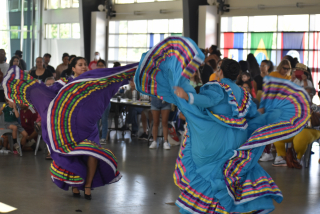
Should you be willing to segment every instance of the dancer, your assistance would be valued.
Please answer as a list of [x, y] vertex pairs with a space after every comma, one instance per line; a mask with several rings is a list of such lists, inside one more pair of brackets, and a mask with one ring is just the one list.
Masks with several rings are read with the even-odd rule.
[[176, 202], [182, 214], [199, 213], [270, 213], [274, 208], [272, 198], [279, 203], [282, 201], [282, 193], [271, 178], [257, 162], [263, 151], [264, 146], [280, 139], [286, 139], [299, 133], [308, 121], [310, 112], [307, 93], [300, 87], [288, 81], [267, 77], [265, 79], [264, 93], [261, 103], [263, 115], [258, 112], [250, 94], [235, 84], [240, 68], [236, 61], [229, 59], [223, 60], [221, 67], [221, 82], [213, 81], [202, 86], [198, 95], [189, 83], [189, 79], [204, 60], [204, 56], [194, 42], [190, 39], [182, 37], [169, 37], [151, 49], [143, 55], [135, 75], [135, 83], [138, 90], [143, 93], [159, 97], [167, 102], [176, 104], [187, 120], [187, 128], [184, 141], [177, 159], [174, 177], [175, 184], [180, 188], [181, 194]]
[[138, 64], [134, 64], [118, 68], [104, 69], [99, 69], [88, 72], [87, 64], [84, 58], [76, 57], [72, 68], [76, 78], [67, 80], [62, 79], [54, 83], [53, 86], [49, 87], [42, 83], [40, 84], [30, 76], [26, 74], [16, 66], [12, 67], [8, 72], [3, 81], [4, 88], [7, 99], [20, 103], [32, 104], [40, 115], [42, 119], [41, 123], [43, 140], [47, 143], [53, 162], [50, 169], [53, 182], [59, 187], [67, 191], [70, 186], [74, 187], [73, 192], [76, 197], [80, 196], [79, 190], [84, 190], [86, 199], [91, 200], [91, 188], [93, 188], [116, 182], [121, 178], [121, 174], [117, 171], [117, 160], [110, 150], [100, 147], [99, 140], [98, 130], [96, 125], [101, 116], [108, 105], [111, 97], [117, 92], [119, 87], [128, 82], [127, 80], [133, 77]]

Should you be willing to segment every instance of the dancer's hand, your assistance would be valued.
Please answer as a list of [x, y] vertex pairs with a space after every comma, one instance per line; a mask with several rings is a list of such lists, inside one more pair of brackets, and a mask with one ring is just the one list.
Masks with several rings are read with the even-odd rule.
[[183, 88], [179, 87], [175, 86], [177, 87], [174, 87], [175, 91], [175, 94], [179, 97], [188, 101], [189, 98], [187, 93], [185, 92]]
[[259, 110], [258, 108], [258, 113], [259, 111], [262, 115], [265, 111], [265, 109], [264, 108], [260, 108]]

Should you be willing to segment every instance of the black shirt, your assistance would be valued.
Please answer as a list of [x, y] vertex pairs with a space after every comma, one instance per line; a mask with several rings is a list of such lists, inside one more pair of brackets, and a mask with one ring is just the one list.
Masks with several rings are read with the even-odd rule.
[[40, 80], [44, 83], [45, 81], [48, 77], [52, 77], [54, 75], [47, 69], [46, 68], [44, 72], [41, 76], [37, 76], [36, 74], [36, 70], [32, 70], [30, 74], [33, 78]]
[[64, 77], [67, 78], [68, 78], [73, 75], [73, 70], [72, 72], [71, 68], [69, 68], [65, 70], [61, 73], [60, 78]]
[[263, 77], [262, 79], [261, 75], [257, 75], [254, 79], [255, 83], [256, 81], [257, 86], [257, 90], [262, 90], [263, 84]]
[[48, 70], [52, 73], [55, 73], [55, 71], [54, 67], [53, 67], [49, 65], [45, 68]]
[[206, 64], [205, 63], [203, 67], [202, 65], [199, 69], [200, 74], [203, 85], [207, 83], [208, 82], [209, 82], [210, 77], [213, 72], [213, 71], [212, 67]]
[[20, 59], [20, 65], [22, 70], [27, 70], [27, 66], [25, 61], [22, 59]]

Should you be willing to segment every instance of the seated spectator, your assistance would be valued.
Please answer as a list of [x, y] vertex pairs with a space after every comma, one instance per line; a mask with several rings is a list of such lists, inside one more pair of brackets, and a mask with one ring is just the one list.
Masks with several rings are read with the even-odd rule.
[[291, 78], [290, 73], [291, 69], [291, 65], [289, 60], [284, 59], [284, 60], [281, 61], [277, 68], [277, 71], [274, 71], [269, 74], [269, 76], [275, 77], [278, 78], [290, 80]]
[[97, 61], [97, 68], [106, 68], [106, 64], [105, 60], [104, 60], [101, 59]]
[[62, 72], [60, 76], [60, 78], [64, 78], [62, 77], [67, 78], [72, 77], [74, 73], [72, 70], [72, 64], [71, 66], [72, 61], [76, 58], [76, 55], [72, 55], [70, 56], [69, 57], [69, 61], [68, 68], [63, 71]]
[[[209, 79], [209, 81], [215, 81], [213, 80], [220, 81], [220, 78], [218, 77], [219, 75], [218, 73], [221, 71], [220, 68], [223, 60], [219, 60], [217, 64], [216, 68], [213, 72], [215, 73], [211, 74], [211, 75]], [[209, 62], [210, 64], [211, 59]]]
[[91, 70], [95, 70], [97, 67], [97, 62], [101, 59], [100, 56], [99, 52], [95, 52], [94, 59], [94, 60], [90, 62], [88, 67], [90, 71]]
[[[251, 92], [252, 94], [252, 89], [251, 82], [247, 81], [245, 82], [243, 82], [242, 87], [252, 95]], [[256, 98], [252, 97], [252, 101], [257, 105], [257, 110], [259, 107], [259, 102]]]
[[34, 78], [38, 80], [40, 81], [38, 82], [45, 82], [45, 81], [48, 77], [52, 77], [53, 76], [52, 72], [44, 68], [43, 61], [42, 57], [38, 57], [36, 60], [36, 69], [31, 71], [30, 75]]
[[260, 68], [260, 74], [254, 77], [253, 84], [253, 88], [255, 89], [256, 93], [256, 97], [259, 103], [262, 95], [263, 85], [263, 79], [264, 77], [269, 75], [269, 73], [273, 71], [273, 64], [271, 61], [267, 60], [263, 60], [261, 63]]
[[[141, 120], [143, 127], [143, 133], [140, 137], [139, 135], [139, 139], [143, 139], [147, 140], [148, 139], [147, 130], [147, 118], [145, 114], [143, 113], [141, 113], [145, 110], [144, 108], [136, 107], [130, 107], [128, 110], [128, 116], [127, 120], [128, 124], [132, 124], [132, 136], [136, 136], [139, 129], [139, 125], [137, 119], [138, 114], [141, 114]], [[135, 86], [133, 79], [132, 78], [129, 82], [130, 88], [132, 90], [128, 90], [123, 94], [120, 96], [123, 98], [127, 98], [131, 100], [133, 99], [133, 98], [132, 94], [135, 93], [137, 94], [137, 98], [135, 99], [139, 100], [140, 98], [140, 93], [137, 92]]]
[[55, 82], [55, 78], [53, 77], [49, 77], [45, 80], [45, 84], [47, 87], [52, 86]]
[[[2, 82], [4, 76], [6, 75], [9, 68], [9, 64], [7, 63], [6, 62], [6, 53], [4, 49], [0, 49], [0, 82]], [[5, 102], [5, 97], [3, 88], [1, 84], [0, 85], [0, 102]]]
[[56, 71], [56, 75], [55, 79], [58, 80], [59, 80], [61, 75], [64, 70], [68, 69], [69, 59], [69, 55], [68, 53], [64, 53], [62, 57], [63, 64], [62, 62], [61, 64], [57, 66]]
[[28, 134], [27, 141], [31, 141], [33, 138], [36, 142], [37, 138], [37, 133], [34, 127], [34, 123], [36, 120], [38, 116], [38, 114], [32, 107], [31, 109], [26, 105], [20, 104], [20, 117], [21, 125], [23, 128], [27, 133]]
[[[315, 129], [309, 128], [305, 128], [295, 136], [286, 140], [280, 141], [274, 143], [278, 154], [272, 166], [287, 166], [290, 168], [294, 168], [301, 169], [302, 167], [300, 163], [302, 157], [306, 151], [309, 144], [320, 138], [320, 131]], [[312, 111], [311, 121], [312, 127], [320, 126], [320, 114]], [[312, 101], [312, 99], [315, 94], [315, 89], [307, 86], [306, 90]], [[293, 142], [293, 149], [292, 145], [290, 144], [288, 145], [287, 152], [285, 147], [285, 143], [289, 143]], [[293, 152], [294, 148], [295, 152], [297, 155], [297, 161], [294, 157]]]
[[313, 85], [311, 81], [307, 78], [311, 75], [308, 72], [307, 66], [301, 63], [297, 63], [292, 74], [291, 81], [300, 86], [305, 87], [313, 87]]
[[56, 72], [54, 68], [55, 67], [50, 66], [49, 63], [51, 59], [51, 55], [49, 53], [45, 53], [47, 54], [44, 54], [43, 59], [44, 64], [44, 68], [48, 70], [52, 73], [54, 77], [56, 76]]
[[19, 63], [21, 67], [21, 69], [25, 71], [26, 69], [27, 71], [27, 67], [26, 63], [22, 58], [23, 52], [19, 50], [16, 50], [15, 55], [15, 56], [19, 58]]
[[120, 67], [121, 66], [120, 62], [114, 62], [113, 68], [114, 67]]
[[26, 143], [26, 142], [28, 135], [27, 133], [18, 122], [18, 120], [19, 116], [20, 116], [15, 103], [10, 101], [6, 100], [7, 104], [4, 104], [0, 110], [0, 116], [3, 112], [4, 114], [4, 120], [5, 122], [4, 127], [12, 130], [12, 136], [15, 150], [20, 154], [21, 154], [20, 148], [18, 143], [17, 142], [18, 132], [22, 134], [22, 138], [20, 143], [22, 148]]
[[15, 56], [13, 56], [10, 61], [9, 63], [9, 67], [11, 67], [15, 65], [16, 66], [18, 66], [22, 71], [22, 67], [21, 69], [19, 58]]

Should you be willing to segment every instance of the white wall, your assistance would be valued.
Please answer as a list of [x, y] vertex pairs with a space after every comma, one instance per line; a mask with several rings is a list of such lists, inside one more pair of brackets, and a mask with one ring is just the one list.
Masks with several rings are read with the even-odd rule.
[[[255, 7], [255, 9], [248, 9], [230, 10], [230, 12], [224, 13], [223, 16], [239, 16], [244, 15], [248, 16], [253, 15], [279, 15], [300, 14], [319, 14], [320, 6], [308, 6], [301, 8], [296, 7], [297, 2], [301, 3], [310, 4], [319, 4], [320, 2], [319, 0], [267, 0], [269, 1], [263, 0], [227, 0], [227, 4], [230, 4], [230, 7]], [[258, 5], [275, 6], [274, 8], [258, 9]], [[287, 7], [280, 7], [285, 6]]]
[[[182, 0], [177, 1], [161, 2], [146, 3], [124, 4], [118, 4], [114, 5], [114, 10], [118, 13], [129, 13], [127, 14], [117, 14], [116, 17], [113, 17], [112, 20], [125, 20], [158, 19], [166, 19], [183, 18], [182, 4]], [[165, 14], [160, 14], [160, 9], [171, 11]], [[134, 11], [139, 11], [143, 13], [140, 15], [133, 15]]]
[[207, 5], [205, 6], [199, 6], [199, 15], [198, 36], [198, 46], [201, 48], [206, 48], [211, 46], [212, 44], [217, 45], [217, 41], [218, 33], [217, 23], [219, 22], [219, 15], [217, 14], [217, 10], [216, 6], [211, 6]]
[[45, 10], [43, 8], [42, 24], [43, 22], [42, 39], [41, 56], [46, 53], [50, 53], [52, 56], [50, 64], [54, 67], [58, 66], [62, 61], [62, 54], [66, 52], [70, 54], [74, 54], [80, 56], [82, 52], [81, 48], [84, 47], [81, 45], [82, 39], [46, 39], [45, 23], [46, 24], [72, 23], [80, 23], [79, 18], [79, 8], [73, 8], [71, 9], [67, 9]]

